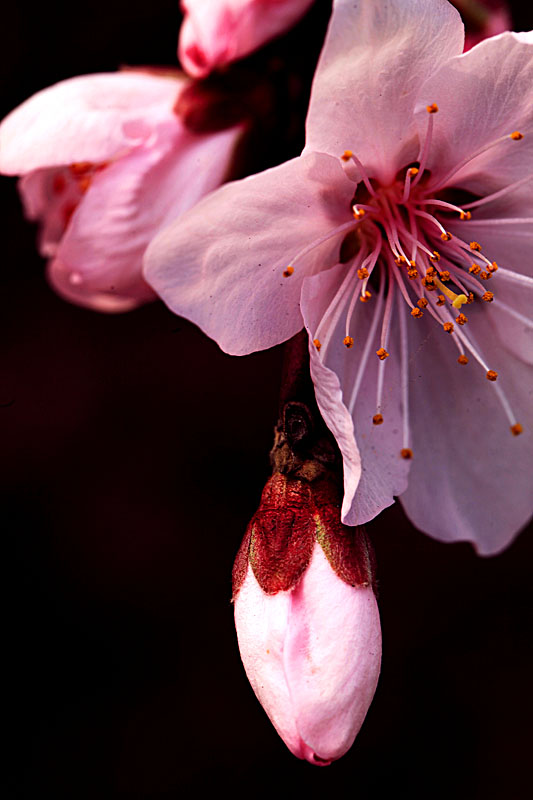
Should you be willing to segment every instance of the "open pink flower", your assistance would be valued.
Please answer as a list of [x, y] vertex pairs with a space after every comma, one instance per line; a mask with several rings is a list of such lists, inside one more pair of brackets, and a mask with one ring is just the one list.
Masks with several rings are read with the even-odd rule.
[[414, 525], [442, 541], [471, 540], [482, 555], [501, 551], [530, 516], [533, 504], [533, 382], [533, 267], [533, 34], [505, 33], [483, 42], [463, 55], [463, 27], [457, 11], [444, 0], [337, 0], [314, 82], [307, 123], [307, 144], [302, 156], [263, 173], [223, 187], [157, 236], [147, 252], [145, 277], [173, 310], [195, 321], [229, 353], [243, 354], [283, 342], [305, 325], [310, 335], [311, 369], [319, 407], [342, 452], [344, 465], [343, 523], [354, 525], [369, 521], [399, 495]]
[[7, 175], [22, 175], [19, 187], [27, 216], [40, 222], [40, 252], [49, 259], [48, 276], [56, 291], [73, 302], [102, 311], [124, 311], [156, 297], [142, 277], [142, 260], [146, 247], [157, 231], [223, 181], [241, 128], [233, 128], [215, 134], [201, 135], [190, 133], [172, 110], [188, 79], [127, 71], [118, 73], [89, 75], [68, 79], [38, 93], [14, 110], [0, 125], [0, 170]]
[[180, 31], [178, 55], [183, 68], [193, 77], [203, 78], [216, 68], [222, 67], [249, 54], [291, 27], [302, 17], [315, 0], [182, 0], [181, 4], [185, 17]]
[[338, 509], [327, 483], [317, 486], [276, 473], [266, 484], [259, 509], [250, 524], [235, 563], [234, 574], [235, 621], [242, 660], [253, 689], [279, 734], [294, 755], [316, 765], [326, 765], [345, 754], [352, 744], [363, 722], [377, 686], [381, 657], [381, 633], [378, 608], [373, 589], [373, 556], [367, 539], [362, 529], [346, 529], [340, 524]]

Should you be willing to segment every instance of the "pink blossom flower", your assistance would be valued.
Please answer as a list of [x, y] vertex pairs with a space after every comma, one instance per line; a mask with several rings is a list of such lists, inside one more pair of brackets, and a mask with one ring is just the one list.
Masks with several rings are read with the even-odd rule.
[[378, 608], [373, 589], [372, 558], [367, 539], [361, 530], [346, 529], [340, 524], [337, 505], [331, 501], [327, 484], [312, 488], [302, 481], [287, 478], [278, 472], [266, 484], [259, 510], [250, 524], [234, 568], [235, 619], [241, 656], [248, 677], [255, 693], [279, 734], [294, 755], [317, 765], [325, 765], [342, 756], [351, 746], [364, 720], [378, 681], [381, 656], [381, 634]]
[[23, 176], [18, 184], [27, 216], [40, 223], [40, 252], [49, 259], [48, 278], [56, 290], [70, 301], [102, 311], [124, 311], [156, 297], [142, 277], [142, 258], [149, 241], [161, 227], [191, 206], [224, 179], [240, 129], [235, 127], [215, 134], [200, 135], [189, 132], [172, 109], [188, 79], [127, 71], [115, 74], [88, 75], [65, 80], [34, 95], [6, 117], [0, 126], [0, 170], [6, 174]]
[[185, 17], [179, 35], [178, 56], [183, 67], [192, 77], [203, 78], [215, 69], [222, 67], [249, 54], [291, 27], [302, 17], [315, 0], [182, 0], [181, 4]]
[[302, 157], [220, 189], [158, 235], [147, 252], [145, 276], [173, 311], [193, 320], [227, 352], [241, 355], [285, 341], [305, 325], [309, 333], [311, 369], [319, 407], [342, 452], [344, 467], [343, 523], [354, 525], [369, 521], [398, 496], [415, 526], [442, 541], [470, 540], [483, 555], [504, 549], [532, 512], [533, 214], [533, 34], [505, 33], [484, 41], [463, 55], [463, 26], [456, 10], [444, 0], [337, 0], [313, 85], [307, 124], [307, 143]]

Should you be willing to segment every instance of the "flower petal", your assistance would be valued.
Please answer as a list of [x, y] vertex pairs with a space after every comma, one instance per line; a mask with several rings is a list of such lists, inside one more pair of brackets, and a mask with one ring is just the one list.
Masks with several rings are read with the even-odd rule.
[[[331, 340], [328, 346], [322, 345], [320, 352], [310, 345], [311, 372], [318, 404], [323, 417], [336, 439], [343, 457], [344, 477], [343, 523], [350, 525], [362, 524], [373, 518], [384, 508], [392, 504], [396, 496], [406, 489], [409, 462], [401, 458], [403, 417], [401, 405], [399, 336], [393, 328], [389, 349], [390, 357], [381, 363], [375, 354], [380, 345], [378, 328], [371, 332], [372, 321], [376, 314], [376, 297], [369, 303], [357, 302], [350, 329], [355, 345], [348, 350], [344, 345], [347, 306], [354, 292], [350, 292], [341, 304], [341, 313], [335, 321], [333, 313], [320, 341]], [[302, 289], [302, 313], [311, 340], [315, 338], [319, 324], [348, 271], [354, 271], [353, 267], [344, 264], [306, 279]], [[380, 425], [372, 424], [376, 409], [378, 374], [379, 369], [385, 369], [381, 412], [385, 422]], [[351, 413], [353, 387], [360, 380], [360, 387]]]
[[172, 310], [196, 323], [227, 352], [238, 355], [273, 346], [289, 338], [302, 328], [299, 305], [301, 284], [304, 276], [312, 270], [321, 269], [337, 261], [341, 234], [325, 241], [296, 263], [292, 275], [284, 278], [283, 273], [298, 252], [339, 225], [351, 221], [350, 203], [354, 186], [345, 175], [338, 160], [322, 154], [312, 154], [304, 158], [297, 158], [273, 169], [224, 186], [204, 199], [193, 209], [161, 232], [149, 246], [145, 260], [145, 278]]
[[186, 15], [180, 31], [178, 54], [180, 61], [187, 72], [195, 78], [204, 78], [214, 69], [225, 65], [247, 55], [296, 23], [304, 15], [314, 0], [290, 0], [259, 2], [255, 0], [182, 0], [182, 7]]
[[84, 161], [99, 163], [112, 158], [122, 151], [148, 138], [158, 122], [172, 116], [172, 108], [179, 92], [186, 83], [184, 78], [162, 77], [132, 71], [87, 75], [68, 79], [37, 93], [9, 114], [0, 125], [0, 171], [9, 175], [24, 174], [37, 169]]
[[248, 565], [246, 576], [235, 601], [235, 621], [241, 657], [249, 680], [256, 695], [279, 734], [294, 755], [300, 758], [305, 758], [305, 747], [298, 733], [283, 667], [283, 653], [286, 633], [291, 605], [291, 591], [283, 591], [273, 595], [267, 595], [261, 589], [251, 569]]
[[[436, 179], [443, 178], [462, 161], [500, 137], [507, 137], [503, 141], [479, 155], [462, 168], [454, 177], [452, 183], [482, 193], [500, 188], [522, 178], [525, 170], [533, 171], [533, 105], [531, 101], [531, 88], [533, 84], [533, 35], [507, 32], [482, 42], [466, 53], [450, 60], [426, 81], [420, 91], [417, 118], [420, 135], [424, 136], [427, 125], [426, 104], [437, 103], [439, 110], [435, 117], [433, 136], [427, 167], [433, 171]], [[508, 135], [517, 130], [525, 137], [515, 142]]]
[[126, 308], [153, 298], [154, 294], [142, 277], [142, 259], [148, 243], [165, 223], [193, 205], [202, 196], [222, 181], [241, 129], [236, 127], [219, 133], [200, 136], [189, 133], [175, 119], [159, 127], [156, 140], [136, 148], [94, 176], [85, 196], [75, 212], [57, 251], [56, 261], [51, 267], [49, 276], [56, 289], [70, 300], [101, 310], [119, 310], [124, 302]]
[[350, 0], [336, 0], [324, 47], [318, 65], [313, 85], [307, 123], [307, 149], [339, 155], [346, 149], [352, 150], [364, 164], [367, 171], [387, 182], [393, 179], [398, 169], [416, 156], [417, 144], [413, 137], [416, 132], [413, 115], [417, 94], [424, 80], [449, 58], [463, 51], [463, 28], [458, 12], [446, 0], [373, 0], [369, 2]]
[[315, 544], [311, 562], [301, 581], [292, 591], [288, 627], [283, 648], [283, 661], [292, 707], [296, 713], [296, 727], [303, 741], [322, 760], [330, 761], [340, 757], [349, 749], [363, 722], [377, 685], [381, 655], [381, 635], [377, 602], [371, 587], [353, 587], [334, 577], [330, 566], [320, 546]]
[[490, 368], [498, 371], [498, 383], [504, 391], [524, 431], [519, 437], [511, 436], [508, 422], [496, 393], [496, 386], [486, 379], [484, 370], [471, 358], [467, 366], [456, 364], [457, 352], [447, 336], [438, 331], [428, 340], [414, 324], [409, 327], [412, 339], [410, 348], [412, 425], [414, 454], [408, 489], [400, 498], [412, 522], [423, 531], [442, 541], [472, 541], [480, 555], [496, 554], [506, 547], [529, 518], [533, 509], [533, 371], [510, 352], [503, 351], [495, 334], [496, 324], [491, 309], [471, 306], [468, 324], [483, 352]]

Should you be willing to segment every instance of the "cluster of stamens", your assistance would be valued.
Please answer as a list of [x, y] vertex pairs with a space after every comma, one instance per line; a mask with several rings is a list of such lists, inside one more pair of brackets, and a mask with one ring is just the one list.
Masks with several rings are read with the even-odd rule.
[[[461, 308], [474, 302], [476, 296], [488, 304], [495, 302], [495, 294], [482, 285], [498, 271], [498, 265], [485, 256], [481, 244], [471, 239], [466, 232], [475, 207], [491, 200], [491, 196], [459, 206], [440, 198], [440, 191], [450, 185], [450, 179], [473, 158], [506, 140], [518, 141], [524, 137], [516, 131], [481, 148], [469, 158], [462, 161], [442, 179], [432, 179], [425, 169], [432, 140], [433, 120], [438, 108], [435, 103], [427, 107], [429, 121], [426, 135], [415, 164], [407, 167], [404, 174], [389, 186], [379, 186], [368, 177], [363, 165], [352, 151], [345, 151], [340, 158], [343, 164], [357, 166], [361, 179], [351, 207], [354, 221], [345, 223], [305, 248], [283, 272], [285, 278], [293, 274], [296, 262], [311, 250], [334, 236], [344, 237], [356, 229], [359, 235], [359, 250], [334, 299], [326, 311], [315, 333], [314, 344], [323, 358], [349, 297], [343, 343], [346, 348], [353, 349], [354, 340], [350, 333], [352, 318], [357, 311], [357, 298], [364, 304], [372, 299], [372, 286], [379, 285], [375, 313], [369, 334], [369, 341], [375, 337], [378, 321], [382, 320], [380, 346], [375, 352], [380, 361], [374, 425], [381, 425], [384, 420], [381, 410], [384, 364], [389, 355], [387, 348], [395, 296], [400, 323], [402, 363], [402, 373], [407, 370], [407, 341], [404, 318], [406, 304], [414, 321], [430, 315], [451, 338], [458, 349], [458, 363], [465, 366], [469, 360], [467, 351], [484, 370], [488, 381], [495, 383], [499, 375], [485, 363], [481, 352], [468, 330], [468, 317]], [[516, 436], [522, 431], [499, 384], [495, 388], [510, 423], [510, 431]], [[352, 412], [369, 351], [368, 343], [364, 343], [359, 370], [348, 406]], [[465, 237], [450, 234], [443, 223], [450, 217], [465, 223]], [[407, 423], [404, 427], [404, 446], [401, 451], [402, 458], [412, 458], [412, 452], [408, 446], [409, 433]], [[407, 408], [407, 380], [403, 377], [403, 406]], [[499, 302], [500, 307], [517, 316], [513, 310]], [[500, 197], [508, 189], [493, 194]], [[320, 336], [327, 324], [327, 334]], [[368, 282], [377, 275], [380, 280]]]

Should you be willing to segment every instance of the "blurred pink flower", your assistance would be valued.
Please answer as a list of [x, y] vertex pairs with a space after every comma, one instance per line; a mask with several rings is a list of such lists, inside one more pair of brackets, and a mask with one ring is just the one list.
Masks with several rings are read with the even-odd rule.
[[373, 518], [398, 495], [415, 526], [442, 541], [470, 540], [482, 555], [501, 551], [530, 517], [533, 506], [533, 373], [533, 191], [533, 34], [503, 33], [463, 53], [463, 27], [457, 12], [446, 0], [337, 0], [313, 85], [307, 124], [307, 144], [302, 157], [220, 189], [158, 235], [147, 252], [145, 276], [173, 311], [193, 320], [227, 352], [239, 355], [276, 345], [306, 326], [310, 337], [311, 370], [319, 407], [342, 452], [344, 467], [343, 523], [356, 526]]
[[465, 51], [487, 38], [510, 30], [512, 26], [511, 14], [506, 0], [454, 0], [454, 4], [462, 15], [465, 26]]
[[124, 311], [157, 297], [142, 278], [142, 259], [147, 245], [158, 230], [223, 182], [241, 129], [235, 127], [215, 134], [201, 135], [190, 133], [172, 110], [180, 93], [189, 83], [188, 79], [130, 71], [120, 73], [88, 75], [65, 80], [36, 94], [7, 116], [0, 126], [0, 171], [9, 175], [22, 175], [19, 186], [27, 217], [40, 223], [40, 254], [50, 259], [47, 276], [56, 290], [67, 300], [102, 311]]
[[277, 731], [293, 754], [316, 765], [326, 765], [342, 756], [351, 746], [364, 720], [378, 681], [381, 656], [381, 634], [378, 607], [372, 586], [373, 574], [372, 554], [362, 529], [345, 529], [340, 523], [338, 505], [332, 502], [327, 484], [317, 487], [276, 473], [266, 484], [259, 510], [251, 521], [234, 568], [235, 621], [242, 660], [252, 687]]
[[315, 0], [182, 0], [181, 5], [185, 15], [179, 36], [178, 55], [183, 68], [193, 77], [203, 78], [215, 69], [222, 67], [249, 54], [291, 27], [302, 17]]

